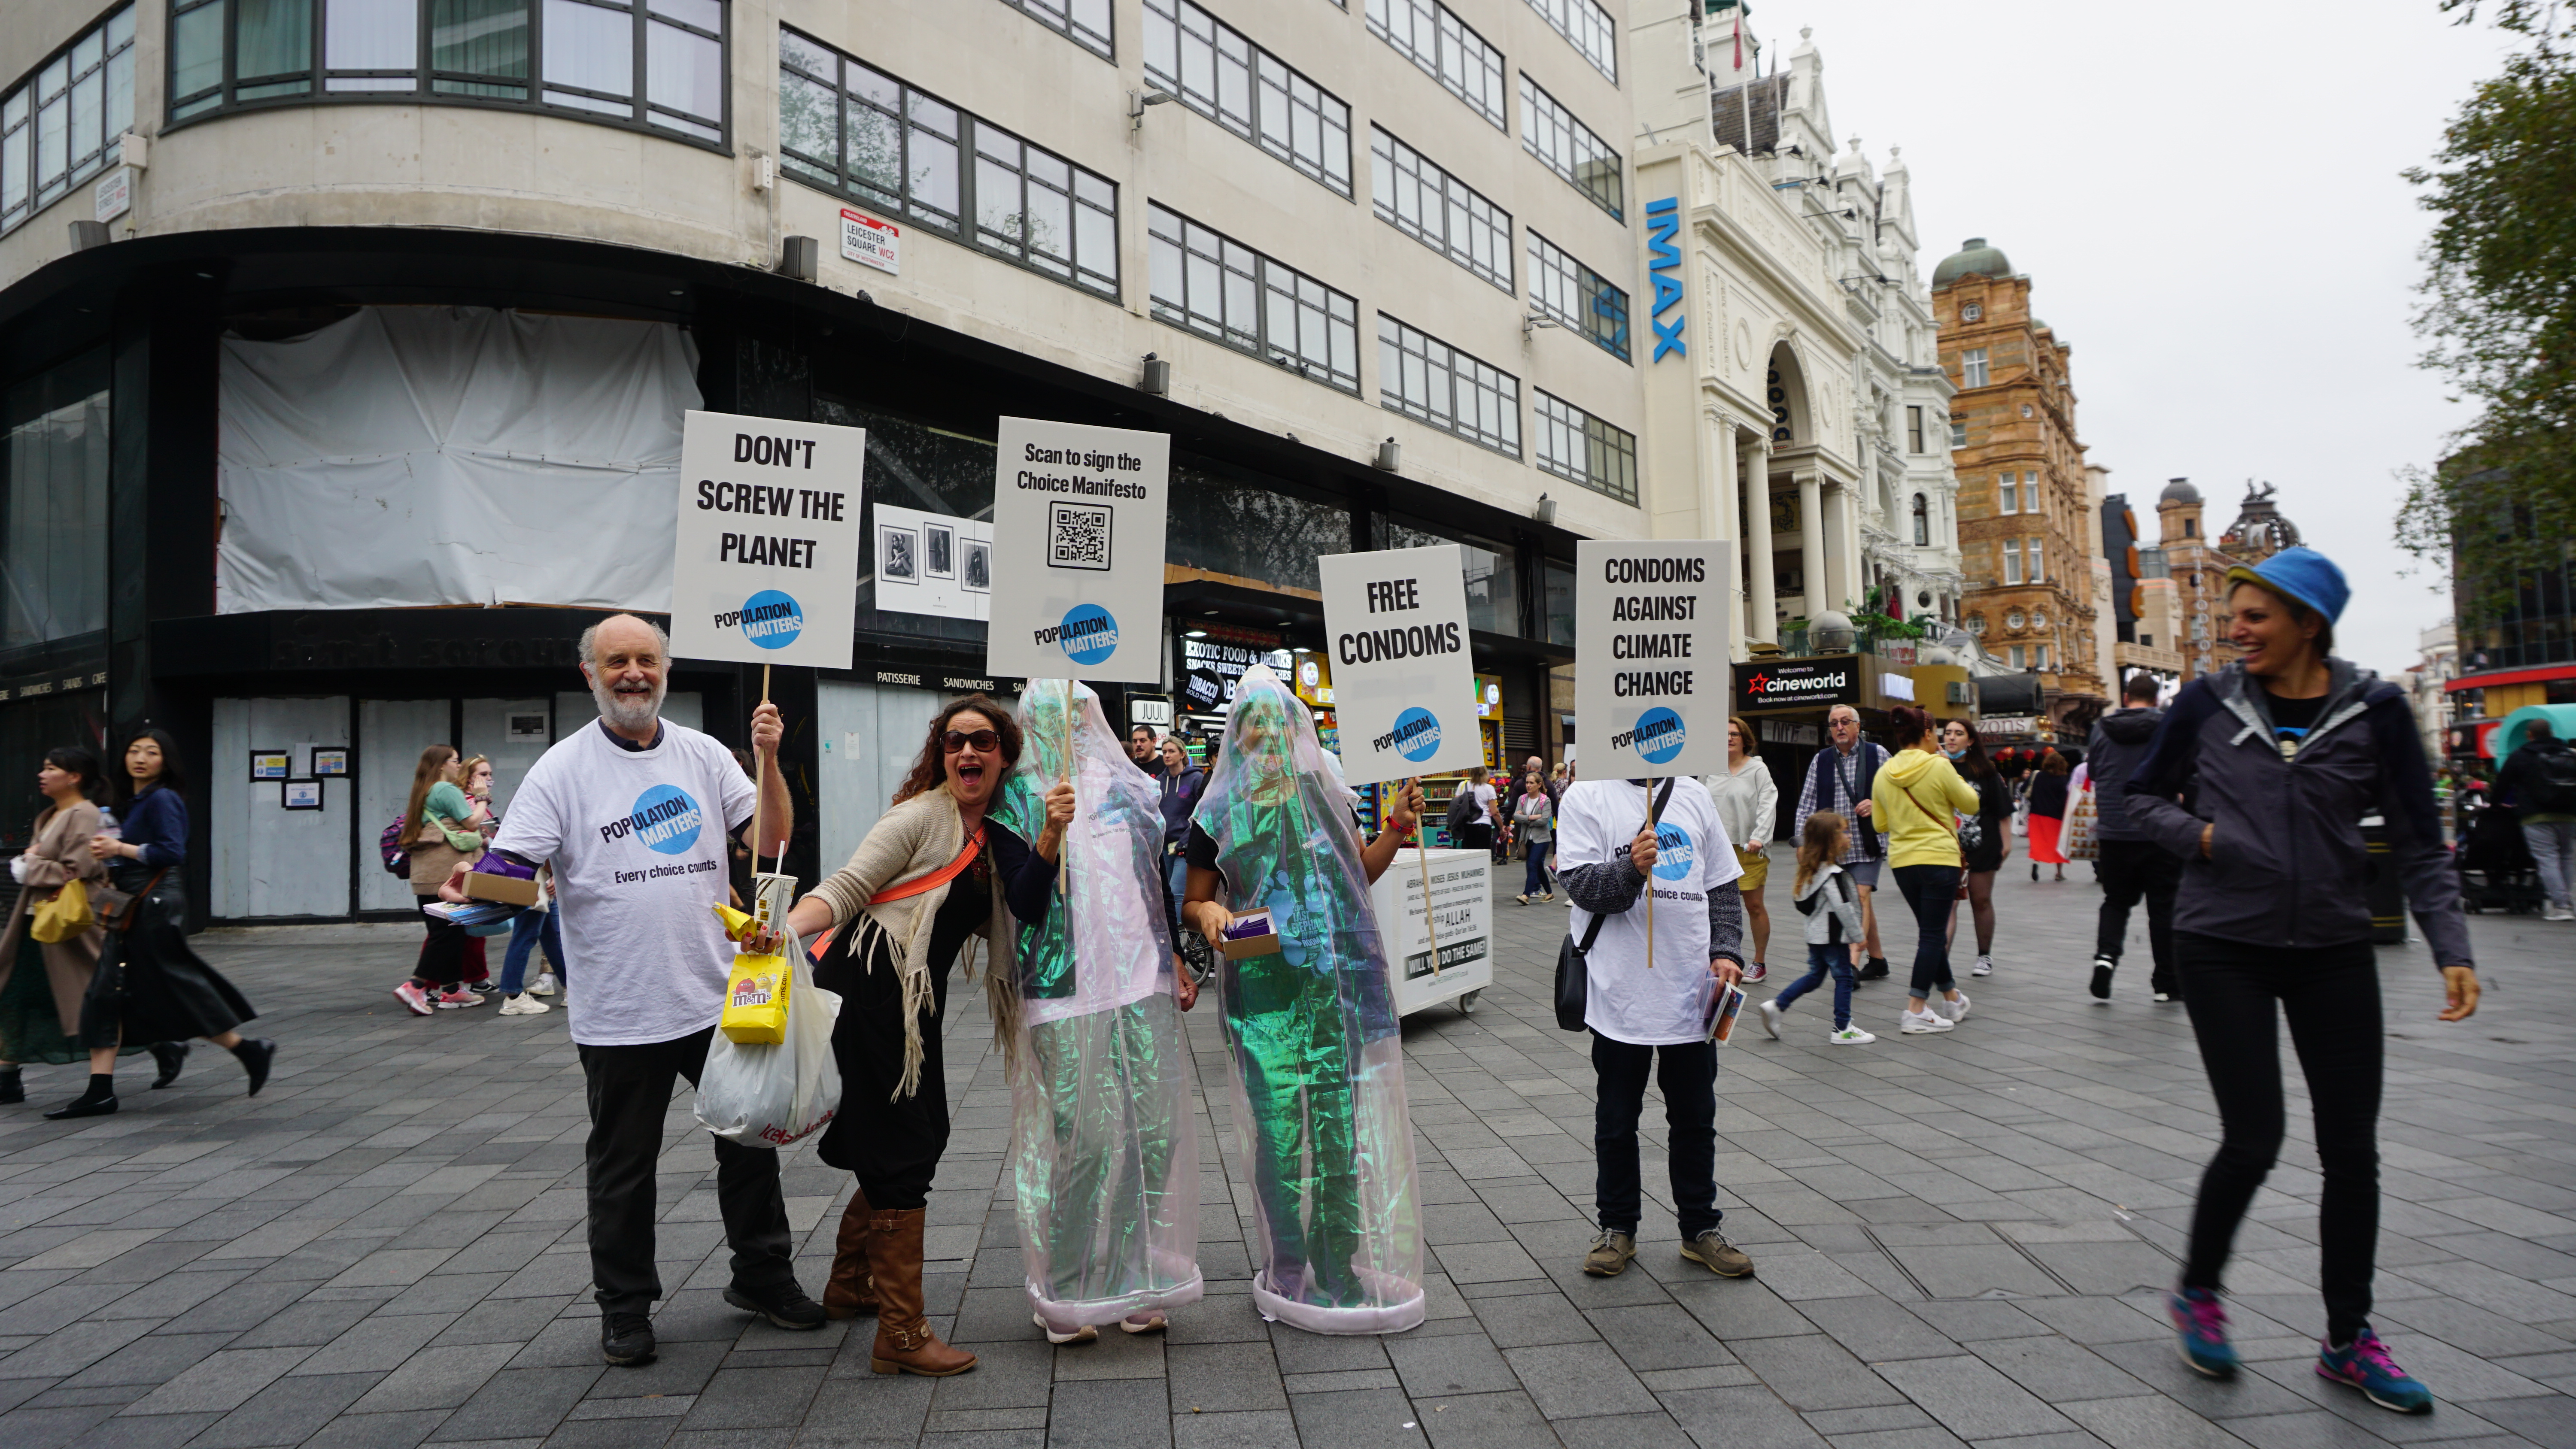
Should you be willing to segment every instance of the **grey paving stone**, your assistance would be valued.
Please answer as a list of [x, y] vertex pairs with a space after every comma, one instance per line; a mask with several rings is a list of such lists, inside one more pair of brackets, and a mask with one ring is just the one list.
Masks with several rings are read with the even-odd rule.
[[1267, 1411], [1174, 1413], [1171, 1423], [1173, 1449], [1296, 1449], [1299, 1443], [1295, 1417], [1284, 1408]]
[[2052, 1335], [1981, 1342], [1970, 1346], [1973, 1353], [2043, 1400], [2054, 1403], [2076, 1400], [2114, 1398], [2145, 1392], [2148, 1386], [2084, 1348]]
[[334, 1420], [383, 1376], [377, 1373], [282, 1377], [272, 1382], [190, 1441], [194, 1449], [252, 1449], [301, 1444]]
[[1417, 1411], [1399, 1391], [1390, 1389], [1337, 1393], [1291, 1395], [1291, 1410], [1303, 1445], [1348, 1445], [1356, 1449], [1421, 1449], [1428, 1438], [1418, 1427]]
[[2065, 1418], [1981, 1360], [1965, 1358], [1911, 1360], [1879, 1365], [1876, 1371], [1959, 1437], [1972, 1440], [2054, 1432], [2073, 1427]]
[[1694, 1449], [1695, 1441], [1668, 1414], [1659, 1412], [1602, 1416], [1557, 1421], [1550, 1426], [1566, 1449]]
[[1389, 1341], [1387, 1348], [1404, 1391], [1419, 1404], [1424, 1399], [1518, 1391], [1519, 1381], [1499, 1350], [1480, 1333], [1434, 1337], [1404, 1336]]
[[1267, 1340], [1258, 1343], [1172, 1344], [1166, 1350], [1172, 1407], [1177, 1418], [1191, 1413], [1232, 1414], [1287, 1409], [1287, 1401], [1276, 1359]]
[[1813, 1449], [1825, 1441], [1775, 1395], [1760, 1386], [1673, 1391], [1658, 1396], [1671, 1419], [1703, 1444], [1741, 1446], [1745, 1449]]
[[2114, 1449], [2232, 1449], [2244, 1441], [2172, 1400], [2160, 1396], [2146, 1395], [2063, 1404], [2064, 1412]]
[[1739, 1358], [1790, 1406], [1805, 1411], [1843, 1409], [1904, 1403], [1904, 1397], [1829, 1337], [1820, 1335], [1754, 1339], [1735, 1345]]
[[125, 1411], [137, 1415], [165, 1413], [225, 1412], [236, 1408], [310, 1356], [310, 1348], [293, 1347], [218, 1351], [197, 1361]]
[[550, 1434], [598, 1377], [608, 1371], [603, 1365], [584, 1368], [507, 1369], [493, 1375], [431, 1435], [431, 1442], [528, 1438], [542, 1439]]
[[1655, 1396], [1646, 1389], [1607, 1343], [1575, 1343], [1507, 1349], [1504, 1356], [1534, 1403], [1549, 1419], [1641, 1412], [1655, 1407]]

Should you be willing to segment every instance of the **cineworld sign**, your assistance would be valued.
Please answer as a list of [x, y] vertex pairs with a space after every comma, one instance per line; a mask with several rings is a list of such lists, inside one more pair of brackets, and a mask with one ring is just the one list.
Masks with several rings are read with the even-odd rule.
[[1838, 704], [1859, 704], [1860, 696], [1859, 664], [1854, 656], [1820, 661], [1752, 662], [1735, 666], [1737, 709], [1784, 708], [1826, 708]]

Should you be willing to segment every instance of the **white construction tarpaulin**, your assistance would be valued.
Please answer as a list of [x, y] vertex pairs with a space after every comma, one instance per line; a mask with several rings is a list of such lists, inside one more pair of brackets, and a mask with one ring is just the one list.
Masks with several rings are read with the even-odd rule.
[[226, 510], [219, 543], [218, 612], [516, 603], [668, 610], [683, 414], [702, 405], [692, 341], [674, 325], [544, 316], [468, 308], [369, 308], [302, 338], [277, 343], [225, 338], [221, 365], [219, 489]]

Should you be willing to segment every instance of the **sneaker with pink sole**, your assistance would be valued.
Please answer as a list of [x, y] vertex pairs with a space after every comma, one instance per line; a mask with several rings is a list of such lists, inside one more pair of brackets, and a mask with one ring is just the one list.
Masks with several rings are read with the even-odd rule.
[[465, 988], [461, 984], [430, 996], [429, 1001], [438, 1009], [455, 1009], [477, 1007], [484, 1004], [485, 997]]
[[433, 1012], [428, 992], [418, 983], [407, 980], [395, 987], [393, 993], [415, 1014], [426, 1016]]

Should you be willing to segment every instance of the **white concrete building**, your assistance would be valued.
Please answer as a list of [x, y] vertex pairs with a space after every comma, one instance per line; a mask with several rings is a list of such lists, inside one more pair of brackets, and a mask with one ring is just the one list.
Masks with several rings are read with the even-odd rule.
[[[1620, 0], [20, 0], [0, 30], [0, 365], [12, 495], [83, 477], [96, 504], [0, 542], [50, 583], [0, 642], [0, 727], [11, 741], [77, 737], [150, 717], [176, 728], [205, 787], [197, 899], [223, 919], [307, 918], [410, 906], [369, 852], [425, 742], [493, 754], [506, 781], [548, 740], [587, 721], [568, 666], [573, 633], [604, 608], [667, 608], [645, 565], [669, 545], [679, 412], [692, 407], [868, 426], [871, 528], [976, 518], [991, 506], [994, 419], [1022, 414], [1171, 432], [1179, 481], [1167, 555], [1168, 689], [1136, 692], [1141, 713], [1188, 707], [1252, 657], [1319, 641], [1316, 555], [1438, 539], [1466, 545], [1478, 669], [1493, 681], [1492, 750], [1556, 753], [1550, 670], [1570, 658], [1573, 540], [1698, 529], [1705, 475], [1693, 451], [1649, 456], [1646, 200], [1626, 153], [1689, 48], [1686, 27], [1633, 35]], [[1875, 462], [1855, 426], [1866, 336], [1829, 239], [1780, 205], [1765, 168], [1711, 148], [1704, 77], [1690, 106], [1696, 210], [1723, 174], [1763, 308], [1761, 352], [1724, 374], [1730, 458], [1766, 438], [1763, 367], [1781, 366], [1795, 395], [1771, 467], [1839, 541], [1806, 571], [1857, 598]], [[981, 623], [897, 609], [872, 573], [861, 579], [856, 669], [782, 683], [812, 804], [789, 864], [810, 874], [874, 816], [929, 698], [982, 681]], [[288, 811], [228, 762], [267, 748], [349, 763], [316, 811]], [[718, 733], [739, 729], [747, 688], [731, 667], [682, 670], [675, 687]], [[1701, 361], [1733, 353], [1738, 311], [1694, 323]]]

